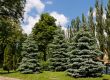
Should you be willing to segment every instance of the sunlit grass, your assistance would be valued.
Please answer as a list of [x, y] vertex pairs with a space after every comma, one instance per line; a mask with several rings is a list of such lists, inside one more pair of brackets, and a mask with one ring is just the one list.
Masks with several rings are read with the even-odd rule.
[[18, 72], [15, 72], [11, 71], [11, 73], [7, 74], [6, 70], [5, 72], [2, 70], [0, 70], [0, 76], [2, 76], [6, 77], [4, 76], [8, 77], [17, 78], [23, 80], [101, 80], [106, 79], [110, 80], [110, 75], [103, 75], [103, 77], [97, 78], [73, 78], [69, 76], [66, 75], [66, 72], [56, 72], [44, 71], [43, 73], [37, 74], [22, 74]]

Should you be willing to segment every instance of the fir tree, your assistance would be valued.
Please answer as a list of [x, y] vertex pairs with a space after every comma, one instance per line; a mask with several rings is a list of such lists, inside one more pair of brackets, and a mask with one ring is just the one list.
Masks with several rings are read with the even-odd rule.
[[10, 44], [7, 44], [7, 45], [4, 51], [4, 58], [3, 69], [7, 71], [8, 71], [8, 74], [11, 69], [12, 71], [13, 64], [12, 66], [13, 60], [11, 59], [13, 55], [12, 52], [12, 48]]
[[59, 29], [58, 29], [55, 31], [56, 35], [54, 35], [54, 38], [52, 43], [50, 44], [49, 45], [49, 49], [52, 56], [51, 55], [50, 62], [50, 69], [53, 71], [64, 71], [68, 68], [66, 68], [68, 56], [67, 53], [67, 45], [65, 39], [64, 33], [61, 29], [60, 27]]
[[70, 55], [68, 68], [67, 72], [68, 70], [68, 75], [72, 76], [73, 77], [97, 77], [102, 75], [102, 73], [101, 73], [103, 68], [102, 68], [103, 66], [101, 62], [98, 62], [97, 57], [98, 56], [102, 54], [103, 53], [97, 50], [96, 51], [95, 43], [96, 45], [95, 40], [89, 32], [80, 31], [82, 32], [78, 32], [74, 37], [73, 47], [72, 47], [70, 52], [69, 53]]
[[26, 74], [31, 73], [39, 73], [40, 71], [40, 67], [38, 59], [38, 46], [37, 46], [35, 41], [34, 40], [32, 35], [31, 35], [24, 41], [22, 49], [23, 50], [22, 53], [22, 57], [23, 57], [19, 67], [18, 70], [22, 73]]

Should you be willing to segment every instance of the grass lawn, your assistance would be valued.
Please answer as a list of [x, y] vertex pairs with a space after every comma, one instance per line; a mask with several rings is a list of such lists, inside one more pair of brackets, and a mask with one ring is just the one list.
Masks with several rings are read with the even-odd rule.
[[44, 71], [43, 73], [37, 74], [22, 74], [18, 72], [12, 72], [8, 74], [5, 72], [1, 70], [0, 71], [0, 76], [5, 76], [3, 77], [7, 76], [6, 77], [18, 78], [22, 80], [101, 80], [105, 79], [110, 80], [110, 75], [103, 75], [103, 77], [99, 78], [77, 78], [77, 79], [70, 77], [66, 75], [66, 72], [54, 72]]

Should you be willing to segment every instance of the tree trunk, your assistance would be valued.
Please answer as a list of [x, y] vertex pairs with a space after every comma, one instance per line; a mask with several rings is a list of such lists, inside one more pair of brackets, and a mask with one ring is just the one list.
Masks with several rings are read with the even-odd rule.
[[9, 71], [8, 69], [8, 73], [11, 73]]
[[46, 57], [47, 57], [46, 51], [44, 51], [44, 57], [43, 55], [44, 61], [46, 61]]

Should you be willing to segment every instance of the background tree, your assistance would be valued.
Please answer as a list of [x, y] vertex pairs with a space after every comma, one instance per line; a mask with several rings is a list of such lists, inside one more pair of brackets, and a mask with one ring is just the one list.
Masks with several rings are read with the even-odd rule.
[[80, 30], [80, 24], [81, 22], [79, 16], [76, 18], [76, 20], [77, 32]]
[[[0, 21], [0, 55], [1, 59], [0, 57], [1, 67], [3, 63], [4, 58], [3, 60], [4, 56], [3, 58], [5, 48], [7, 44], [11, 44], [12, 49], [13, 57], [18, 53], [16, 52], [18, 43], [17, 43], [19, 40], [20, 46], [23, 40], [21, 42], [20, 39], [22, 39], [22, 34], [23, 36], [22, 31], [22, 30], [20, 26], [19, 22], [16, 22], [12, 20], [14, 19], [6, 18], [8, 19], [1, 18]], [[14, 59], [13, 62], [15, 62], [17, 64]], [[11, 59], [13, 59], [12, 57]], [[17, 59], [16, 57], [15, 59]]]
[[96, 60], [97, 56], [101, 55], [103, 53], [101, 52], [97, 50], [96, 51], [95, 45], [96, 45], [94, 37], [92, 37], [92, 35], [88, 32], [80, 31], [82, 32], [78, 32], [74, 37], [74, 42], [73, 46], [74, 46], [72, 50], [69, 52], [70, 55], [68, 68], [67, 72], [68, 70], [68, 75], [72, 76], [73, 77], [97, 77], [102, 75], [102, 73], [101, 73], [103, 68], [102, 68], [103, 66], [101, 62], [99, 62]]
[[12, 49], [11, 44], [7, 44], [7, 45], [4, 51], [4, 58], [3, 69], [7, 71], [8, 71], [9, 74], [9, 71], [13, 69], [13, 64], [12, 66], [13, 60], [11, 59], [13, 55], [12, 54]]
[[41, 15], [41, 18], [38, 23], [36, 23], [33, 29], [33, 31], [32, 31], [35, 38], [38, 44], [38, 48], [40, 52], [43, 52], [43, 58], [45, 62], [46, 60], [47, 54], [46, 53], [46, 49], [49, 42], [50, 44], [50, 42], [53, 38], [54, 32], [56, 29], [57, 28], [55, 22], [56, 20], [51, 16], [47, 13], [45, 13]]
[[71, 42], [73, 35], [74, 37], [74, 33], [73, 28], [74, 30], [73, 26], [70, 26], [69, 29], [69, 42]]
[[104, 51], [105, 45], [104, 47], [105, 42], [104, 38], [105, 36], [104, 35], [104, 31], [103, 18], [103, 7], [102, 2], [100, 5], [98, 1], [99, 0], [96, 0], [95, 9], [96, 7], [96, 24], [97, 22], [96, 27], [96, 35], [99, 45], [98, 43], [99, 48], [103, 53]]
[[81, 22], [79, 16], [77, 18], [72, 20], [71, 23], [70, 27], [68, 28], [70, 29], [68, 35], [69, 33], [69, 35], [70, 43], [72, 39], [74, 35], [74, 34], [80, 30], [80, 24]]
[[16, 35], [16, 39], [13, 45], [13, 68], [15, 71], [18, 67], [18, 63], [20, 63], [22, 58], [21, 54], [22, 50], [22, 43], [26, 40], [27, 36], [27, 34], [21, 32]]
[[93, 15], [93, 9], [94, 8], [90, 7], [88, 19], [88, 23], [89, 29], [93, 35], [94, 37], [95, 35], [95, 25]]
[[61, 30], [61, 28], [58, 28], [55, 32], [56, 34], [54, 36], [53, 42], [49, 44], [49, 50], [51, 57], [49, 63], [50, 61], [50, 69], [54, 71], [65, 71], [67, 68], [67, 63], [68, 57], [67, 50], [68, 46], [65, 39], [64, 31]]
[[4, 17], [7, 18], [5, 17], [10, 17], [14, 19], [18, 19], [17, 20], [20, 18], [23, 18], [24, 9], [26, 1], [27, 0], [15, 0], [17, 1], [11, 0], [0, 0], [0, 16]]
[[[2, 67], [3, 62], [4, 58], [3, 60], [4, 56], [3, 58], [5, 48], [8, 43], [11, 43], [12, 50], [13, 56], [13, 58], [10, 58], [14, 60], [12, 61], [17, 64], [15, 61], [15, 59], [16, 59], [18, 58], [14, 58], [15, 56], [16, 51], [15, 49], [18, 42], [18, 41], [19, 41], [20, 44], [23, 42], [18, 40], [20, 40], [22, 37], [19, 35], [22, 35], [22, 30], [20, 26], [20, 20], [23, 19], [24, 8], [25, 6], [26, 0], [15, 0], [17, 1], [9, 0], [0, 0], [0, 67]], [[14, 66], [13, 63], [12, 65]]]
[[30, 36], [24, 41], [22, 49], [23, 50], [22, 53], [22, 57], [23, 57], [19, 67], [18, 70], [22, 73], [26, 74], [31, 73], [39, 73], [40, 71], [40, 66], [38, 58], [38, 46], [36, 45], [36, 41], [34, 39], [32, 35], [28, 35]]
[[87, 23], [86, 18], [83, 12], [82, 14], [82, 22], [81, 26], [84, 31], [88, 30], [87, 27]]
[[107, 46], [107, 50], [109, 58], [110, 60], [110, 0], [108, 0], [108, 2], [106, 12], [106, 18], [105, 22], [106, 20], [105, 32], [107, 33], [106, 42]]

